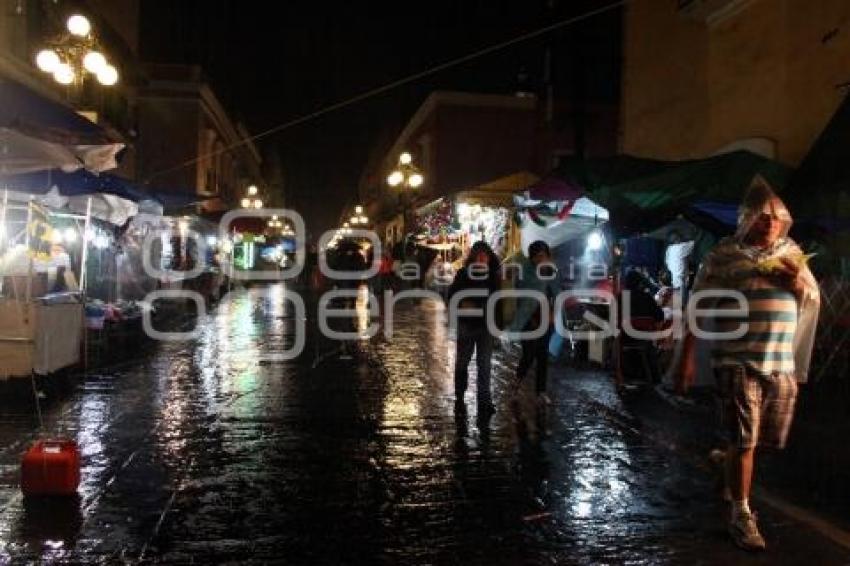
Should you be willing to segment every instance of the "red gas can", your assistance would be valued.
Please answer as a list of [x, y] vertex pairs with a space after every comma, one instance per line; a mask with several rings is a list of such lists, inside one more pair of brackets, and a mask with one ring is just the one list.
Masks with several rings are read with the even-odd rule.
[[71, 440], [40, 440], [33, 445], [24, 456], [21, 466], [21, 488], [24, 495], [72, 495], [76, 493], [80, 480], [80, 456], [77, 444]]

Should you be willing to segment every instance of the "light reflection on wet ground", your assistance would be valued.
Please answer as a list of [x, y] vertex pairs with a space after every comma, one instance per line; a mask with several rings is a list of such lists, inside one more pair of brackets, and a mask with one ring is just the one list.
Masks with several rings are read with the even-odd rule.
[[[87, 376], [71, 397], [46, 411], [46, 429], [76, 437], [83, 451], [83, 480], [78, 501], [23, 502], [17, 488], [17, 467], [21, 451], [36, 434], [35, 420], [26, 407], [6, 410], [0, 419], [0, 464], [2, 468], [0, 529], [3, 557], [18, 560], [114, 561], [223, 562], [464, 564], [629, 563], [797, 563], [803, 556], [837, 564], [842, 552], [784, 517], [764, 513], [765, 531], [778, 548], [764, 557], [748, 558], [726, 542], [708, 475], [655, 437], [613, 391], [605, 375], [561, 369], [553, 371], [552, 396], [556, 402], [543, 417], [524, 389], [512, 410], [509, 361], [500, 352], [494, 361], [496, 416], [482, 423], [475, 412], [473, 365], [467, 415], [453, 413], [453, 340], [441, 305], [430, 301], [398, 307], [395, 337], [356, 341], [343, 357], [332, 342], [317, 338], [313, 324], [303, 358], [288, 362], [262, 360], [291, 346], [295, 320], [281, 284], [241, 292], [202, 321], [200, 337], [193, 343], [159, 345], [152, 354], [115, 372]], [[356, 326], [366, 328], [363, 315]]]

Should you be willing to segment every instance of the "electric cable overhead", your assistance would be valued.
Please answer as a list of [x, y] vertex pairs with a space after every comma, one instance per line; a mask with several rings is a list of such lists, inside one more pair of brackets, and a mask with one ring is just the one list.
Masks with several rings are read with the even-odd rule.
[[625, 5], [630, 0], [618, 0], [612, 3], [580, 15], [571, 17], [510, 39], [481, 49], [389, 83], [369, 90], [348, 99], [338, 102], [272, 127], [212, 152], [191, 159], [154, 173], [146, 179], [144, 183], [149, 183], [153, 178], [194, 164], [202, 160], [216, 156], [251, 142], [285, 130], [332, 112], [426, 77], [465, 63], [511, 46], [546, 34], [553, 31], [594, 17]]

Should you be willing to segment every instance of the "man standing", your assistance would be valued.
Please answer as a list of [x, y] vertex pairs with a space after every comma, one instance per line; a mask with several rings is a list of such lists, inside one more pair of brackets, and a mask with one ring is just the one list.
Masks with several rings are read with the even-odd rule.
[[552, 310], [554, 300], [560, 291], [560, 279], [557, 270], [552, 262], [550, 248], [545, 242], [539, 240], [530, 244], [528, 250], [528, 259], [524, 261], [515, 287], [519, 290], [528, 290], [542, 293], [547, 301], [547, 305], [542, 305], [532, 297], [522, 297], [518, 300], [516, 313], [509, 327], [510, 332], [532, 331], [540, 327], [543, 307], [547, 309], [549, 324], [544, 334], [538, 338], [521, 340], [522, 352], [516, 373], [517, 383], [522, 381], [534, 362], [536, 362], [536, 392], [541, 406], [549, 405], [550, 401], [547, 395], [548, 355], [548, 346], [554, 319]]
[[[737, 231], [734, 236], [722, 240], [706, 257], [696, 279], [693, 292], [708, 290], [741, 292], [747, 308], [739, 318], [715, 317], [715, 332], [728, 332], [744, 326], [740, 338], [718, 340], [713, 343], [712, 360], [721, 400], [723, 433], [728, 443], [725, 457], [726, 495], [732, 503], [729, 531], [736, 544], [747, 550], [762, 550], [766, 546], [749, 505], [756, 446], [783, 448], [792, 422], [798, 383], [806, 380], [818, 314], [819, 290], [800, 248], [787, 236], [792, 222], [789, 211], [764, 180], [756, 177], [739, 210]], [[682, 373], [686, 381], [693, 379], [693, 336], [689, 335]], [[718, 311], [738, 307], [737, 300], [722, 298], [713, 304]]]

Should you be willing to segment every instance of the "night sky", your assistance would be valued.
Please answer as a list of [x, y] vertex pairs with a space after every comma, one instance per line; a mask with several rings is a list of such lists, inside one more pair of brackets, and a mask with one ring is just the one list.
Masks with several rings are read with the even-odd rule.
[[[275, 3], [243, 0], [142, 0], [142, 58], [148, 61], [201, 64], [224, 104], [253, 134], [440, 63], [604, 5], [611, 1], [523, 0], [467, 0], [416, 2], [307, 2], [299, 0]], [[616, 102], [619, 92], [620, 38], [620, 10], [613, 11], [481, 58], [268, 137], [257, 144], [265, 156], [277, 154], [283, 167], [288, 204], [304, 213], [311, 231], [333, 227], [343, 204], [355, 202], [358, 181], [369, 154], [385, 150], [429, 92], [440, 89], [501, 93], [516, 92], [522, 69], [528, 77], [527, 90], [537, 90], [542, 76], [544, 46], [552, 47], [556, 94], [569, 99]]]

